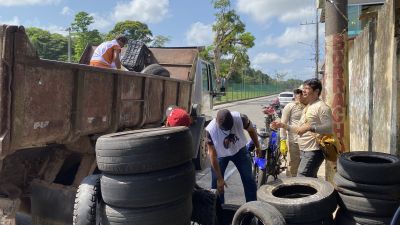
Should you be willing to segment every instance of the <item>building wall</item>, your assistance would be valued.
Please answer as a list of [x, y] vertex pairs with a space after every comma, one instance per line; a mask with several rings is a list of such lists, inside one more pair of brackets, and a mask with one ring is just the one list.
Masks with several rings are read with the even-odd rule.
[[354, 42], [349, 44], [349, 116], [350, 142], [350, 151], [371, 151], [370, 136], [370, 128], [372, 120], [370, 119], [371, 105], [370, 101], [372, 93], [371, 88], [371, 67], [370, 69], [371, 61], [371, 51], [373, 50], [373, 46], [371, 46], [370, 41], [373, 37], [373, 34], [370, 27], [366, 27]]
[[357, 37], [354, 41], [354, 46], [350, 49], [349, 58], [349, 109], [350, 131], [350, 151], [364, 150], [384, 152], [393, 154], [397, 153], [397, 125], [398, 121], [397, 110], [397, 74], [395, 66], [397, 61], [396, 48], [397, 50], [397, 42], [394, 33], [394, 5], [393, 0], [387, 0], [385, 4], [379, 11], [376, 21], [372, 23], [364, 29], [362, 34]]

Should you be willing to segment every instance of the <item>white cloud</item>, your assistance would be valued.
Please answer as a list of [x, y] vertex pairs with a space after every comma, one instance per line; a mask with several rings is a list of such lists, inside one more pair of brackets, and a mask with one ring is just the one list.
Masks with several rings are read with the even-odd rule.
[[260, 53], [256, 55], [252, 61], [252, 63], [256, 66], [257, 66], [274, 63], [285, 64], [287, 64], [293, 61], [294, 60], [287, 57], [283, 57], [275, 53], [265, 52], [264, 53]]
[[70, 8], [67, 6], [63, 7], [63, 8], [61, 12], [62, 15], [67, 15], [67, 16], [75, 14], [74, 13], [74, 11]]
[[0, 5], [3, 6], [17, 6], [34, 5], [42, 5], [55, 4], [60, 2], [60, 0], [0, 0]]
[[1, 16], [0, 19], [0, 24], [15, 25], [21, 25], [21, 21], [20, 21], [19, 17], [15, 16], [10, 20], [2, 20]]
[[303, 25], [305, 26], [287, 27], [286, 29], [282, 35], [277, 37], [267, 36], [264, 41], [263, 44], [267, 45], [271, 45], [281, 47], [286, 47], [295, 45], [299, 45], [299, 42], [308, 43], [310, 43], [315, 40], [315, 26], [307, 25]]
[[212, 25], [207, 25], [200, 22], [195, 22], [197, 23], [192, 24], [190, 28], [186, 33], [186, 41], [188, 45], [193, 45], [197, 46], [198, 45], [209, 45], [213, 42], [213, 38]]
[[237, 7], [239, 12], [247, 14], [251, 17], [256, 21], [262, 23], [273, 17], [278, 17], [281, 22], [286, 22], [295, 20], [300, 21], [298, 20], [304, 19], [304, 15], [312, 13], [307, 13], [305, 8], [309, 9], [313, 4], [314, 1], [306, 0], [238, 0]]
[[301, 22], [309, 20], [310, 18], [314, 20], [313, 22], [315, 22], [315, 16], [316, 16], [315, 7], [311, 6], [303, 8], [299, 8], [293, 11], [282, 14], [279, 18], [280, 21], [283, 22], [287, 23], [290, 22], [297, 22], [301, 21]]
[[168, 16], [169, 8], [169, 0], [132, 0], [128, 3], [118, 3], [113, 12], [113, 17], [116, 21], [129, 20], [137, 20], [141, 22], [148, 23], [156, 23], [160, 22]]
[[92, 16], [94, 19], [94, 23], [89, 26], [94, 29], [98, 29], [100, 31], [104, 31], [111, 27], [114, 23], [109, 18], [105, 17], [102, 16], [96, 13], [91, 13], [90, 16]]

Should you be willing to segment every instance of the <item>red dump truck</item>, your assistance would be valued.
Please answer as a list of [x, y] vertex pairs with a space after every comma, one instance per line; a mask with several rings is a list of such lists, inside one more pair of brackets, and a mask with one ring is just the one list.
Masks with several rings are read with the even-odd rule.
[[[94, 144], [100, 135], [128, 129], [140, 129], [154, 127], [160, 127], [165, 119], [165, 110], [170, 105], [176, 105], [189, 111], [196, 122], [191, 128], [194, 145], [193, 159], [200, 170], [207, 158], [203, 143], [203, 127], [207, 123], [206, 112], [212, 108], [213, 97], [218, 96], [213, 70], [209, 63], [199, 59], [199, 47], [165, 48], [149, 48], [154, 57], [153, 62], [161, 65], [170, 72], [170, 78], [136, 72], [97, 68], [86, 65], [41, 59], [27, 37], [23, 26], [13, 26], [1, 25], [0, 30], [0, 204], [0, 210], [3, 216], [12, 216], [18, 210], [30, 213], [36, 222], [42, 224], [71, 224], [74, 199], [76, 190], [83, 178], [93, 173], [96, 169]], [[88, 57], [89, 52], [85, 52], [84, 57]]]

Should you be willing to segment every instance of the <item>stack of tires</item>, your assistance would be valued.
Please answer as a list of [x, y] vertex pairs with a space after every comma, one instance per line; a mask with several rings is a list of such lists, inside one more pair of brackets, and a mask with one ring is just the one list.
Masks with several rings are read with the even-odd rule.
[[192, 209], [192, 201], [191, 196], [195, 182], [195, 172], [191, 161], [193, 153], [192, 138], [189, 129], [185, 127], [173, 127], [167, 128], [147, 129], [117, 133], [101, 136], [96, 142], [96, 156], [98, 167], [103, 173], [100, 180], [101, 194], [104, 204], [102, 208], [102, 224], [115, 225], [119, 224], [164, 225], [186, 225], [190, 224]]
[[312, 225], [334, 225], [332, 215], [337, 207], [336, 193], [333, 186], [328, 182], [316, 178], [302, 177], [293, 177], [272, 182], [262, 186], [260, 188], [257, 192], [257, 197], [259, 201], [268, 203], [275, 207], [282, 215], [288, 225], [299, 225], [303, 224]]
[[379, 225], [390, 224], [391, 219], [395, 213], [400, 204], [400, 159], [396, 156], [388, 154], [376, 152], [355, 152], [342, 153], [338, 160], [337, 173], [334, 178], [334, 182], [339, 195], [339, 209], [336, 215], [335, 222], [339, 225], [351, 225], [355, 224], [372, 225]]

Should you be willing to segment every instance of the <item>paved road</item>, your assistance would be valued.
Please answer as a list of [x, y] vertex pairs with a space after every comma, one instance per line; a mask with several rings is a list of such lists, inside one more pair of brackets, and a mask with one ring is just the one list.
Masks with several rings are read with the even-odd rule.
[[[216, 115], [218, 110], [224, 108], [246, 114], [250, 119], [254, 123], [259, 127], [263, 127], [263, 114], [261, 110], [263, 106], [267, 106], [276, 96], [269, 96], [255, 99], [232, 103], [225, 104], [214, 107], [213, 114], [214, 118]], [[226, 203], [233, 204], [243, 205], [245, 202], [244, 194], [241, 181], [240, 176], [234, 165], [230, 163], [226, 171], [225, 175], [225, 179], [228, 186], [225, 191], [225, 199]], [[210, 168], [208, 168], [203, 171], [197, 173], [196, 177], [197, 179], [197, 183], [202, 187], [208, 189], [210, 188], [210, 183], [211, 177]], [[322, 165], [320, 170], [317, 176], [323, 177], [325, 172], [324, 171], [325, 165]], [[280, 175], [280, 179], [281, 178], [285, 177], [284, 173]]]
[[[262, 111], [262, 107], [268, 105], [278, 96], [274, 95], [274, 96], [261, 97], [256, 99], [237, 102], [214, 106], [213, 115], [215, 117], [219, 109], [223, 109], [225, 108], [231, 111], [237, 111], [247, 115], [253, 123], [257, 125], [257, 127], [262, 127], [264, 119]], [[240, 205], [245, 202], [244, 194], [240, 176], [234, 165], [230, 163], [226, 171], [225, 175], [225, 179], [228, 186], [225, 191], [226, 191], [225, 196], [226, 203], [232, 204], [236, 204]], [[208, 168], [203, 171], [197, 173], [197, 183], [204, 188], [209, 189], [210, 185], [211, 175], [210, 168]]]

